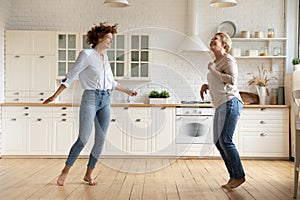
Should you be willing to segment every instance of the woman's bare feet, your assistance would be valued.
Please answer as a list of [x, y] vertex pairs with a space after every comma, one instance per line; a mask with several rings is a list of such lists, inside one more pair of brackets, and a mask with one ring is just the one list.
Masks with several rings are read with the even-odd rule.
[[87, 167], [86, 173], [83, 180], [87, 182], [88, 182], [89, 185], [93, 186], [97, 185], [97, 181], [96, 183], [91, 177], [92, 171], [93, 173], [93, 168], [91, 168]]
[[232, 178], [231, 177], [225, 185], [222, 185], [222, 187], [227, 189], [231, 189], [231, 185], [230, 187], [231, 183], [235, 180]]
[[236, 188], [246, 181], [247, 180], [243, 177], [244, 178], [233, 179], [235, 178], [230, 178], [227, 184], [225, 185], [223, 185], [221, 186], [227, 189], [232, 189]]
[[58, 178], [57, 180], [57, 184], [60, 186], [64, 186], [64, 183], [67, 176], [69, 172], [70, 168], [69, 166], [65, 166]]
[[93, 186], [97, 185], [97, 182], [95, 181], [90, 177], [86, 175], [85, 176], [83, 180], [89, 184], [89, 185]]

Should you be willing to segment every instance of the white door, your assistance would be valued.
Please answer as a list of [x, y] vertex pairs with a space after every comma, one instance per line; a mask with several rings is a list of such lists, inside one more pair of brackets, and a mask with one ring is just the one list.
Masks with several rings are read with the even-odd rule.
[[26, 119], [15, 118], [13, 117], [11, 118], [6, 118], [2, 119], [2, 145], [3, 149], [2, 154], [5, 155], [26, 155]]
[[6, 86], [5, 84], [6, 90], [12, 90], [16, 91], [29, 90], [31, 80], [30, 79], [31, 60], [30, 56], [26, 55], [7, 55], [6, 58]]
[[[33, 54], [38, 55], [55, 55], [56, 33], [53, 31], [34, 31], [32, 32], [33, 38]], [[54, 66], [53, 67], [54, 69]]]
[[32, 73], [31, 71], [32, 76], [31, 81], [31, 90], [40, 91], [54, 91], [55, 89], [55, 56], [34, 56], [33, 58]]
[[31, 31], [15, 30], [7, 30], [6, 33], [6, 54], [18, 54], [16, 55], [25, 54], [31, 54], [32, 52], [32, 44]]

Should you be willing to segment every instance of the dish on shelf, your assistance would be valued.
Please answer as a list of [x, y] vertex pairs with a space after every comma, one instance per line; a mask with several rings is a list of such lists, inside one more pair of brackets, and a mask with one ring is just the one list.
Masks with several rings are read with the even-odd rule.
[[235, 24], [231, 21], [226, 21], [222, 22], [219, 26], [218, 25], [217, 32], [223, 32], [228, 34], [231, 38], [235, 36], [236, 32], [236, 28]]

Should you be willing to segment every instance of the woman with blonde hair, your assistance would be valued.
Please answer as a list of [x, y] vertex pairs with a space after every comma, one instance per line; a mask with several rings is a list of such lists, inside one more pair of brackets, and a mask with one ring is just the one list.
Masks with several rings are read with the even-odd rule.
[[228, 182], [224, 185], [222, 187], [229, 189], [236, 188], [245, 182], [245, 175], [239, 154], [233, 142], [233, 135], [240, 115], [243, 107], [243, 103], [237, 87], [237, 82], [238, 72], [237, 63], [234, 57], [229, 54], [232, 42], [230, 37], [226, 34], [221, 32], [214, 35], [210, 42], [210, 48], [216, 59], [208, 64], [208, 72], [207, 76], [208, 84], [203, 84], [200, 91], [200, 95], [203, 100], [204, 96], [208, 89], [215, 109], [213, 125], [214, 142], [224, 161], [230, 178]]

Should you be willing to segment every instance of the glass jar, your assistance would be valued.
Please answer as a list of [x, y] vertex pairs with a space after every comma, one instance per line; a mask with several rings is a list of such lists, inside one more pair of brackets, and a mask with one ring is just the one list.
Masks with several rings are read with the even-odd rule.
[[271, 91], [271, 103], [270, 101], [271, 105], [277, 105], [277, 88], [272, 88]]
[[274, 32], [274, 28], [268, 28], [268, 38], [274, 38], [275, 36]]

